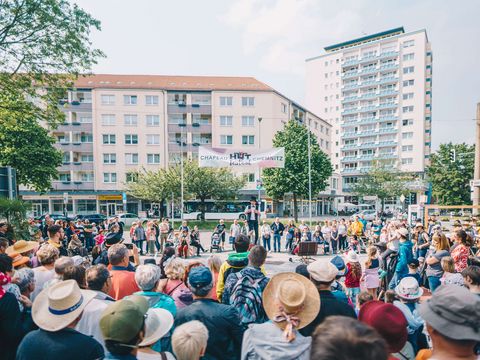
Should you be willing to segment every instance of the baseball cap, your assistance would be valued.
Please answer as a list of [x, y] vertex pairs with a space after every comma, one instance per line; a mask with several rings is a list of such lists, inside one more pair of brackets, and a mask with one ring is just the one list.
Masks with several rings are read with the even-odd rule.
[[145, 317], [149, 307], [147, 300], [141, 296], [133, 295], [128, 298], [113, 303], [104, 310], [100, 319], [100, 327], [104, 340], [112, 340], [121, 343], [127, 343], [133, 339], [143, 328]]
[[188, 277], [188, 281], [189, 285], [195, 288], [200, 288], [208, 285], [211, 284], [213, 279], [211, 271], [207, 267], [203, 266], [199, 266], [192, 268], [190, 272]]
[[456, 340], [463, 340], [480, 341], [480, 333], [479, 329], [480, 319], [480, 298], [465, 288], [454, 284], [450, 285], [443, 285], [436, 289], [431, 298], [419, 305], [419, 313], [424, 320], [433, 328], [440, 333], [449, 338]]

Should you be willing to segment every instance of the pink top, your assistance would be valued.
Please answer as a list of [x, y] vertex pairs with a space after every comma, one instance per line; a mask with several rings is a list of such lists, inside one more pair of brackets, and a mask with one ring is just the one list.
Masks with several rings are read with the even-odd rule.
[[9, 284], [11, 280], [10, 276], [7, 275], [2, 272], [0, 272], [0, 299], [4, 296], [6, 292], [3, 288], [3, 285]]
[[174, 299], [177, 309], [183, 308], [189, 305], [193, 302], [193, 296], [190, 290], [181, 280], [174, 280], [168, 279], [162, 292], [170, 296]]
[[469, 248], [462, 244], [458, 244], [451, 253], [451, 257], [453, 258], [455, 265], [455, 270], [459, 273], [466, 269], [468, 265], [467, 262], [469, 255]]

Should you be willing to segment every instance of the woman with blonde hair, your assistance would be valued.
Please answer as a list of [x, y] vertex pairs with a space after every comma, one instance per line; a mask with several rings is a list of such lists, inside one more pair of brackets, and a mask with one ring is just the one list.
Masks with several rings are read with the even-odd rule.
[[177, 327], [172, 336], [172, 347], [177, 360], [198, 360], [205, 355], [205, 351], [207, 346], [208, 336], [208, 330], [204, 324], [197, 320], [192, 320], [194, 321], [187, 322]]
[[159, 285], [158, 290], [170, 296], [174, 299], [177, 309], [181, 309], [189, 305], [193, 302], [193, 297], [191, 292], [188, 288], [183, 281], [184, 276], [185, 272], [185, 268], [184, 264], [182, 260], [178, 258], [173, 258], [165, 267], [165, 272], [167, 279], [162, 281]]
[[378, 256], [378, 251], [375, 246], [367, 247], [367, 259], [365, 263], [365, 271], [360, 281], [365, 281], [365, 286], [369, 294], [373, 295], [373, 300], [377, 300], [377, 290], [380, 284], [380, 280], [379, 276], [378, 271], [380, 267], [380, 262]]
[[[221, 258], [218, 255], [214, 254], [208, 258], [207, 262], [208, 266], [211, 271], [213, 275], [213, 279], [214, 283], [213, 288], [216, 289], [217, 282], [218, 280], [218, 276], [222, 262]], [[212, 293], [212, 299], [218, 302], [218, 298], [215, 290]]]
[[425, 263], [427, 264], [426, 273], [428, 279], [429, 287], [431, 292], [435, 291], [440, 285], [440, 280], [442, 277], [444, 272], [442, 268], [441, 263], [442, 259], [450, 254], [449, 252], [450, 248], [448, 240], [444, 233], [436, 232], [432, 238], [432, 245], [434, 249], [432, 253], [426, 257]]

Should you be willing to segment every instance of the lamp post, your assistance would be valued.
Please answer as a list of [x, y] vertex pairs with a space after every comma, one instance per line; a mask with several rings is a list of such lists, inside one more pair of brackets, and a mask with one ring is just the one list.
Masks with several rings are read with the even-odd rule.
[[[259, 173], [258, 190], [258, 196], [259, 210], [261, 210], [261, 201], [260, 203], [261, 197], [261, 189], [262, 185], [261, 178], [261, 169], [260, 164], [258, 168]], [[261, 139], [260, 141], [261, 133], [260, 128], [262, 120], [262, 117], [258, 117], [258, 121], [259, 125], [258, 130], [258, 139], [259, 151], [261, 151]]]
[[307, 132], [308, 130], [307, 136], [308, 134], [308, 171], [309, 191], [309, 226], [311, 229], [312, 223], [312, 194], [311, 173], [311, 147], [310, 132], [310, 128], [308, 125]]
[[181, 216], [181, 220], [183, 223], [184, 213], [184, 176], [183, 155], [183, 147], [184, 145], [183, 130], [186, 125], [187, 124], [183, 122], [179, 124], [181, 131], [180, 145], [181, 153], [180, 161], [181, 167], [181, 202], [180, 206]]

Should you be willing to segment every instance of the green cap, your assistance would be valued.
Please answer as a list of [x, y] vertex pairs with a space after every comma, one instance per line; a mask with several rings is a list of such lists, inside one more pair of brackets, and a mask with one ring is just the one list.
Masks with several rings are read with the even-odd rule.
[[144, 319], [149, 307], [147, 300], [143, 296], [133, 295], [127, 299], [121, 300], [113, 303], [104, 310], [100, 319], [100, 328], [102, 332], [104, 340], [110, 340], [122, 343], [127, 343], [133, 339], [142, 329], [144, 323]]

